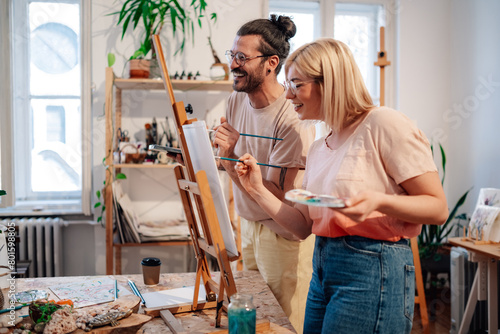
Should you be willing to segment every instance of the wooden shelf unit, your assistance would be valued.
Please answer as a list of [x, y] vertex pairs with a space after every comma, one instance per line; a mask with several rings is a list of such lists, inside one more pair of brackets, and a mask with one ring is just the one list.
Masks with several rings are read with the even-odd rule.
[[[123, 168], [155, 168], [172, 169], [177, 165], [173, 164], [113, 164], [113, 151], [115, 135], [113, 129], [117, 129], [121, 127], [122, 110], [122, 90], [165, 90], [164, 85], [162, 80], [150, 79], [124, 79], [115, 77], [112, 68], [106, 67], [105, 90], [105, 123], [106, 143], [105, 150], [106, 158], [105, 163], [109, 167], [109, 171], [113, 176], [116, 170]], [[178, 240], [155, 242], [115, 244], [113, 240], [113, 199], [110, 178], [106, 174], [106, 179], [104, 204], [107, 209], [105, 216], [106, 236], [106, 275], [121, 274], [121, 248], [126, 247], [170, 246], [191, 244], [191, 240]], [[173, 90], [188, 91], [232, 91], [232, 81], [228, 80], [216, 81], [184, 80], [172, 80]], [[113, 114], [114, 116], [114, 127], [113, 124]]]

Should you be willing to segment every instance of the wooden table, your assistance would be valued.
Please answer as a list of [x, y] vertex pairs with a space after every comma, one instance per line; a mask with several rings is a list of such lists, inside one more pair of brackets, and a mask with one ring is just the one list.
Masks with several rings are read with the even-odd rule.
[[[238, 292], [252, 295], [257, 312], [257, 322], [261, 319], [267, 319], [271, 322], [270, 330], [266, 333], [295, 333], [294, 329], [274, 296], [258, 271], [235, 271], [234, 276]], [[151, 287], [144, 286], [142, 275], [116, 275], [104, 276], [117, 280], [119, 285], [131, 291], [127, 283], [128, 279], [134, 281], [141, 292], [145, 293], [194, 285], [195, 281], [195, 273], [179, 273], [175, 274], [161, 274], [160, 282], [157, 286]], [[221, 328], [214, 328], [215, 318], [215, 309], [209, 309], [200, 311], [183, 313], [175, 315], [187, 332], [208, 333], [227, 329], [227, 314], [223, 312], [221, 324]], [[37, 278], [16, 279], [16, 292], [34, 289], [45, 289], [49, 294], [49, 299], [54, 299], [52, 292], [46, 287], [54, 285], [79, 281], [96, 277], [75, 276], [71, 277]], [[142, 326], [138, 333], [143, 334], [172, 333], [161, 318], [155, 318]], [[212, 273], [215, 280], [219, 273]], [[142, 307], [138, 313], [143, 312]], [[3, 291], [5, 296], [7, 291]]]
[[487, 300], [488, 308], [488, 333], [498, 333], [498, 320], [497, 316], [498, 308], [498, 297], [497, 262], [500, 258], [500, 244], [476, 244], [472, 241], [468, 240], [463, 240], [459, 237], [449, 239], [450, 244], [465, 248], [471, 255], [471, 262], [478, 262], [478, 266], [469, 297], [460, 328], [458, 334], [467, 333], [474, 311], [477, 301], [483, 300]]

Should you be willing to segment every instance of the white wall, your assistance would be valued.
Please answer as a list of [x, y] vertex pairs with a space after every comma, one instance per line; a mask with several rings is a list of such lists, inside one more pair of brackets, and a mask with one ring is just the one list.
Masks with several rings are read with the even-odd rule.
[[474, 1], [460, 0], [453, 1], [451, 26], [453, 33], [451, 37], [452, 55], [451, 61], [452, 71], [450, 79], [452, 90], [452, 94], [448, 113], [449, 139], [446, 144], [449, 148], [449, 182], [448, 193], [450, 197], [457, 196], [470, 187], [474, 187], [471, 192], [471, 198], [468, 202], [469, 214], [473, 211], [480, 189], [485, 187], [500, 188], [500, 134], [499, 130], [500, 120], [500, 41], [500, 2], [493, 0]]
[[480, 187], [500, 188], [500, 180], [498, 167], [500, 160], [500, 134], [497, 129], [500, 122], [499, 106], [500, 102], [500, 23], [498, 19], [500, 12], [500, 3], [494, 0], [478, 1], [423, 0], [419, 1], [400, 0], [400, 110], [416, 121], [418, 125], [434, 143], [442, 142], [447, 155], [447, 167], [445, 189], [449, 206], [454, 206], [457, 201], [469, 188], [473, 187], [462, 211], [472, 215]]
[[[474, 186], [465, 207], [471, 215], [480, 187], [500, 187], [499, 169], [500, 163], [500, 133], [497, 128], [500, 123], [500, 94], [498, 89], [500, 81], [500, 2], [493, 0], [472, 1], [466, 0], [400, 0], [391, 11], [395, 23], [399, 25], [399, 59], [393, 59], [393, 66], [388, 71], [395, 71], [399, 65], [398, 109], [413, 119], [429, 138], [442, 143], [446, 150], [448, 161], [445, 188], [450, 207], [470, 187]], [[93, 107], [94, 169], [94, 184], [96, 188], [102, 185], [104, 170], [100, 163], [104, 155], [104, 73], [107, 52], [114, 52], [117, 56], [114, 72], [120, 77], [124, 62], [137, 46], [129, 35], [120, 42], [121, 29], [115, 26], [116, 18], [105, 15], [119, 9], [110, 7], [116, 3], [103, 0], [93, 0], [93, 37], [92, 41], [93, 81], [95, 85]], [[212, 41], [220, 59], [231, 46], [236, 31], [240, 25], [251, 19], [267, 16], [265, 0], [252, 1], [212, 0], [208, 4], [216, 9], [219, 15], [217, 26], [212, 28]], [[184, 54], [174, 57], [171, 48], [163, 41], [170, 73], [184, 69], [200, 70], [202, 74], [207, 73], [213, 61], [206, 39], [208, 32], [197, 30], [195, 47], [188, 45]], [[124, 123], [134, 132], [139, 131], [152, 114], [144, 110], [160, 111], [165, 109], [166, 97], [162, 92], [147, 94], [143, 92], [124, 98], [124, 114], [136, 115]], [[207, 98], [203, 93], [176, 93], [176, 99], [193, 104], [198, 118], [203, 118], [208, 109], [210, 119], [216, 120], [218, 113], [223, 113], [225, 100], [224, 96], [216, 94]], [[102, 239], [96, 243], [98, 257], [95, 265], [97, 273], [104, 273], [104, 244]], [[149, 192], [150, 200], [157, 203], [165, 201], [164, 187], [160, 186], [157, 193]], [[152, 183], [161, 183], [164, 176], [151, 173]], [[136, 273], [139, 267], [130, 267], [126, 269]], [[482, 83], [489, 80], [494, 82], [487, 86]], [[128, 185], [129, 189], [136, 189], [136, 185]], [[104, 229], [96, 234], [104, 235]], [[139, 200], [143, 194], [132, 199]], [[130, 259], [135, 264], [138, 259]]]

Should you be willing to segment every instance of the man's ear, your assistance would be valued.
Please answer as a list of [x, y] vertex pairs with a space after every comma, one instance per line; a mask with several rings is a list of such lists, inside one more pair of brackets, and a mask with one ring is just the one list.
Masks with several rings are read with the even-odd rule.
[[270, 68], [272, 72], [274, 72], [276, 68], [279, 64], [280, 60], [278, 56], [277, 55], [273, 55], [268, 58], [268, 60], [269, 70]]

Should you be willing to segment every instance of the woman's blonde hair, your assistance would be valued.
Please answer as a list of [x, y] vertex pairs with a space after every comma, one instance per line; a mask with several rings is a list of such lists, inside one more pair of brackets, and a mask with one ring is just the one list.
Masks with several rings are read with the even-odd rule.
[[291, 54], [287, 59], [285, 65], [286, 71], [293, 63], [298, 72], [305, 77], [316, 80], [320, 87], [322, 95], [321, 110], [324, 120], [334, 132], [338, 132], [375, 106], [365, 85], [360, 71], [348, 47], [342, 42], [329, 38], [322, 38], [302, 46]]

